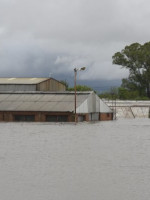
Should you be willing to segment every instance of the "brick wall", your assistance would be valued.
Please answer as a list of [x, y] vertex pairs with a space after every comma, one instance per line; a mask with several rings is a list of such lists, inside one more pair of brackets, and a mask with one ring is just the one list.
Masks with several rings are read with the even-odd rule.
[[113, 120], [113, 113], [100, 113], [100, 121], [106, 121]]
[[[70, 122], [74, 122], [74, 117], [73, 113], [65, 112], [64, 113], [60, 112], [28, 112], [26, 111], [22, 112], [24, 111], [17, 112], [11, 111], [13, 112], [6, 111], [8, 112], [0, 112], [0, 121], [6, 121], [8, 122], [15, 121], [15, 115], [34, 115], [34, 118], [35, 122], [45, 122], [46, 120], [46, 115], [51, 115], [55, 116], [53, 115], [60, 116], [67, 116], [67, 121]], [[100, 113], [99, 115], [100, 121], [114, 120], [113, 119], [113, 113]], [[84, 121], [89, 121], [89, 115], [88, 113], [83, 115], [84, 117]]]
[[57, 112], [29, 112], [25, 111], [15, 112], [14, 111], [10, 112], [6, 111], [8, 112], [0, 112], [0, 121], [5, 121], [10, 122], [15, 121], [15, 115], [19, 115], [28, 116], [34, 115], [34, 121], [37, 122], [45, 122], [46, 120], [46, 115], [61, 116], [67, 116], [67, 121], [70, 122], [72, 121], [72, 113], [68, 113], [67, 111], [67, 113]]

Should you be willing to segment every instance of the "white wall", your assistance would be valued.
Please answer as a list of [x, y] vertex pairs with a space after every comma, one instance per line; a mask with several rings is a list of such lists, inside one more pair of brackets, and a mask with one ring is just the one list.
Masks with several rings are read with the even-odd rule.
[[89, 94], [88, 98], [77, 108], [77, 113], [98, 113], [99, 111], [100, 105], [99, 98], [94, 92], [90, 94]]

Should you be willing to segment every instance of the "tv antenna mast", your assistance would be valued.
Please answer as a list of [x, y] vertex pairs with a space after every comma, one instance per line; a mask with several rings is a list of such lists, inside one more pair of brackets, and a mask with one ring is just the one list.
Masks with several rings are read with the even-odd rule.
[[53, 73], [49, 73], [49, 78], [51, 78]]

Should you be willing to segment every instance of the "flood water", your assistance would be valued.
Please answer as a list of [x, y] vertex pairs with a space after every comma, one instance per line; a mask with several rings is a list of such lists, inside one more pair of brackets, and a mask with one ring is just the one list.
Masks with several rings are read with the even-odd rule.
[[108, 122], [86, 123], [79, 123], [78, 125], [70, 124], [30, 123], [0, 123], [0, 200], [89, 200], [148, 200], [150, 197], [150, 119], [124, 119]]

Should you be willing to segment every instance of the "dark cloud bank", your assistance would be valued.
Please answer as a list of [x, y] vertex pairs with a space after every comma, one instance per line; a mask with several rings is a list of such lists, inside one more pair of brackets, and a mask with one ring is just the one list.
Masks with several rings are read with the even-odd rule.
[[127, 71], [119, 67], [112, 64], [112, 55], [116, 52], [121, 50], [124, 46], [134, 42], [138, 42], [143, 43], [149, 40], [150, 31], [149, 26], [149, 20], [150, 16], [149, 7], [150, 2], [147, 0], [118, 0], [114, 1], [106, 0], [58, 0], [25, 0], [0, 0], [0, 71], [1, 77], [47, 77], [51, 74], [52, 77], [62, 80], [66, 80], [72, 85], [73, 75], [73, 68], [78, 67], [86, 66], [86, 71], [78, 73], [78, 83], [84, 83], [96, 88], [100, 91], [111, 86], [116, 86], [120, 84], [120, 80], [128, 75]]

